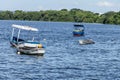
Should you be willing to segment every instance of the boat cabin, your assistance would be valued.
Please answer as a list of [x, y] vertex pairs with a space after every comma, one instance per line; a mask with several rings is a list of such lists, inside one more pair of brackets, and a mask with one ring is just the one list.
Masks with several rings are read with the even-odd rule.
[[84, 34], [84, 25], [80, 24], [74, 24], [74, 28], [73, 33], [74, 36], [83, 36]]

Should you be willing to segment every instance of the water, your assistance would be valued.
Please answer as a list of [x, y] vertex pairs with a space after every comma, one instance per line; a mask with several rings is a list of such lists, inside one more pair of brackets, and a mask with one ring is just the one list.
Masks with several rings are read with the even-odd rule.
[[[25, 21], [0, 21], [0, 73], [0, 80], [120, 80], [120, 30], [120, 26], [113, 25], [93, 24], [89, 24], [83, 23], [85, 26], [85, 36], [83, 37], [73, 37], [72, 34], [73, 27], [73, 23], [57, 22], [45, 22]], [[12, 31], [11, 25], [14, 24], [26, 25], [34, 27], [39, 28], [40, 31], [36, 34], [39, 34], [34, 38], [38, 41], [41, 41], [46, 47], [46, 52], [44, 56], [42, 57], [26, 55], [20, 55], [16, 54], [16, 50], [14, 48], [10, 47], [9, 39], [11, 35], [11, 29]], [[89, 45], [79, 45], [78, 40], [80, 40], [81, 39], [93, 39], [95, 42], [95, 44]], [[22, 35], [27, 35], [27, 34], [24, 30], [21, 35], [21, 37], [28, 38]], [[30, 37], [36, 35], [34, 34], [29, 34]]]

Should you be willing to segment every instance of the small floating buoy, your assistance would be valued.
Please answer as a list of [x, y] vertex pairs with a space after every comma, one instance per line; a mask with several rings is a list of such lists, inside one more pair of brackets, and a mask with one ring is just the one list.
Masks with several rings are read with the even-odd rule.
[[18, 54], [20, 54], [19, 50], [17, 53]]
[[46, 39], [42, 39], [45, 41], [46, 41]]

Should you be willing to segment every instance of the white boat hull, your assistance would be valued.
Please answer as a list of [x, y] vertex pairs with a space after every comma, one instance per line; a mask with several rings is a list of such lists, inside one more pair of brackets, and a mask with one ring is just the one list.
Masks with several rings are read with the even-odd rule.
[[88, 44], [94, 44], [95, 42], [94, 41], [90, 39], [91, 40], [79, 40], [79, 44], [83, 45]]
[[17, 50], [20, 54], [24, 54], [35, 55], [43, 55], [45, 52], [44, 48], [37, 48], [27, 49], [21, 48], [17, 48]]

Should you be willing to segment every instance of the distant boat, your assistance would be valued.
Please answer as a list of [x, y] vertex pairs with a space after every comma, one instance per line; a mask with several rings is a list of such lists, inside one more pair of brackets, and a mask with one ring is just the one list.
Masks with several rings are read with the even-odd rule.
[[84, 25], [80, 24], [74, 24], [73, 36], [83, 36], [84, 34]]
[[[15, 47], [19, 53], [21, 53], [33, 55], [43, 55], [45, 52], [45, 50], [42, 44], [38, 42], [34, 41], [34, 36], [31, 41], [28, 41], [27, 39], [27, 41], [23, 39], [21, 39], [19, 38], [20, 34], [20, 31], [23, 30], [34, 31], [38, 31], [38, 29], [37, 28], [33, 28], [28, 26], [17, 25], [13, 24], [12, 27], [13, 27], [11, 39], [10, 41], [11, 45]], [[14, 31], [15, 29], [19, 29], [18, 34], [18, 35], [16, 38], [14, 35]]]
[[79, 44], [83, 45], [88, 44], [95, 44], [95, 42], [91, 39], [87, 39], [83, 40], [79, 40]]

